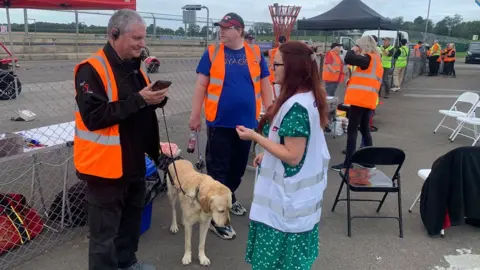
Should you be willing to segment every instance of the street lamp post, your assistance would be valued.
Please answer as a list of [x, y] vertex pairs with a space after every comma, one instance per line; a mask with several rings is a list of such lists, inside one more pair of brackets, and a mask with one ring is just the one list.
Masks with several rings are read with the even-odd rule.
[[[205, 49], [208, 45], [209, 35], [209, 10], [207, 6], [201, 5], [185, 5], [185, 6], [181, 8], [188, 11], [198, 11], [204, 9], [206, 9], [207, 13], [206, 32], [206, 36]], [[186, 32], [186, 29], [185, 30]]]
[[429, 18], [431, 4], [431, 0], [429, 0], [428, 4], [427, 15], [425, 26], [424, 38], [423, 38], [424, 40], [422, 41], [426, 42], [426, 38], [428, 30]]

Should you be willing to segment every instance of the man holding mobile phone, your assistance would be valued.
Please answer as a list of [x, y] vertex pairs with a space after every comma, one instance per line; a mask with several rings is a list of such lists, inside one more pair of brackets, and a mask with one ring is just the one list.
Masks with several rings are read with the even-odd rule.
[[141, 226], [141, 219], [145, 198], [145, 153], [158, 163], [160, 145], [158, 123], [154, 109], [165, 106], [167, 99], [167, 89], [154, 88], [147, 75], [142, 69], [140, 55], [145, 44], [146, 26], [142, 17], [133, 10], [123, 9], [112, 15], [108, 24], [108, 43], [94, 55], [78, 64], [74, 71], [76, 94], [74, 153], [73, 159], [78, 178], [87, 182], [88, 221], [89, 231], [89, 270], [156, 270], [154, 266], [140, 264], [136, 257]]

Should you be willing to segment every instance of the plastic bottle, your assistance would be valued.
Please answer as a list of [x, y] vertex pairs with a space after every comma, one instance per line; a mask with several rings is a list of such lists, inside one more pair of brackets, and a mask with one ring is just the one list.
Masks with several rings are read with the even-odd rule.
[[196, 134], [195, 132], [192, 132], [189, 136], [187, 151], [189, 153], [194, 153], [197, 141]]

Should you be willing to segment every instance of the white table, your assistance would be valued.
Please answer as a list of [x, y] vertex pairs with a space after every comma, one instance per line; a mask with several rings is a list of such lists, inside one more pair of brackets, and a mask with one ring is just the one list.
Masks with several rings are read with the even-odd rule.
[[[15, 132], [14, 133], [22, 136], [25, 140], [28, 139], [34, 140], [45, 146], [35, 147], [29, 147], [24, 144], [23, 153], [3, 158], [0, 158], [0, 161], [5, 160], [13, 160], [30, 155], [33, 159], [32, 166], [32, 179], [31, 200], [33, 203], [35, 191], [38, 189], [41, 204], [44, 209], [44, 214], [48, 219], [48, 211], [46, 205], [42, 187], [38, 173], [38, 168], [42, 163], [37, 161], [37, 155], [40, 153], [46, 152], [63, 147], [71, 147], [73, 142], [75, 125], [74, 121], [62, 123]], [[63, 229], [65, 225], [65, 210], [70, 211], [67, 190], [68, 170], [69, 158], [60, 164], [48, 164], [54, 166], [64, 166], [63, 183], [62, 214], [61, 215], [61, 228]], [[0, 139], [5, 138], [5, 134], [0, 134]], [[52, 230], [58, 232], [58, 230], [48, 227]], [[67, 216], [71, 219], [71, 213]], [[70, 225], [72, 222], [70, 219]]]

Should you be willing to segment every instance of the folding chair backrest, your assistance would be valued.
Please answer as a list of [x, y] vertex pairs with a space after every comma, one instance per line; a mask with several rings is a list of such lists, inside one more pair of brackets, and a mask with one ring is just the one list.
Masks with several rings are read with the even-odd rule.
[[391, 147], [364, 147], [355, 152], [352, 156], [351, 161], [353, 163], [361, 164], [382, 165], [396, 165], [401, 166], [404, 161], [406, 156], [404, 151], [400, 149]]
[[454, 103], [462, 102], [472, 104], [472, 106], [473, 106], [477, 105], [480, 99], [480, 97], [477, 93], [469, 92], [465, 92], [458, 97], [456, 102]]

